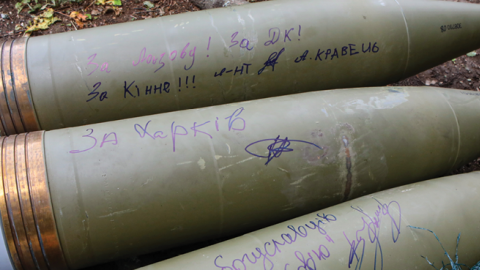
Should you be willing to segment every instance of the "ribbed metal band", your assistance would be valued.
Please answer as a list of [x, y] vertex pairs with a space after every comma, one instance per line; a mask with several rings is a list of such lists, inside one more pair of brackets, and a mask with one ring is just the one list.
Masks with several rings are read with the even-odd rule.
[[3, 135], [9, 135], [40, 130], [34, 107], [28, 79], [26, 64], [26, 46], [28, 38], [21, 38], [14, 40], [9, 40], [4, 42], [0, 42], [2, 44], [0, 54], [1, 58], [0, 69], [1, 67], [0, 100], [0, 117], [1, 123], [0, 128]]
[[14, 135], [1, 139], [1, 165], [0, 210], [2, 217], [3, 228], [9, 252], [16, 269], [62, 270], [68, 268], [63, 255], [57, 233], [50, 197], [47, 179], [43, 148], [43, 131], [24, 134]]
[[[2, 229], [0, 229], [0, 269], [5, 270], [15, 270], [11, 256], [9, 251], [8, 250], [8, 243], [7, 243], [5, 235]], [[0, 228], [3, 228], [3, 223], [1, 217], [0, 220]]]
[[0, 115], [4, 129], [2, 134], [3, 136], [11, 134], [15, 134], [17, 133], [12, 119], [7, 101], [6, 86], [8, 84], [5, 80], [6, 76], [5, 71], [3, 67], [8, 66], [6, 62], [10, 59], [7, 53], [5, 48], [11, 46], [11, 42], [4, 42], [1, 49], [0, 54], [0, 68], [1, 72], [0, 77], [1, 82], [0, 89]]

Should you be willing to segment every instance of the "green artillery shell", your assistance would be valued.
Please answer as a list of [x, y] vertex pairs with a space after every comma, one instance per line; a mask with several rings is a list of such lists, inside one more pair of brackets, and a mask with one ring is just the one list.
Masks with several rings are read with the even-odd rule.
[[[6, 206], [0, 205], [0, 213], [7, 215], [3, 226], [16, 233], [5, 236], [15, 252], [12, 256], [22, 263], [41, 261], [42, 253], [46, 263], [77, 269], [131, 255], [141, 254], [220, 237], [225, 237], [248, 232], [384, 189], [442, 176], [480, 155], [480, 125], [472, 125], [480, 120], [480, 94], [476, 92], [426, 87], [385, 87], [313, 92], [143, 117], [45, 132], [38, 132], [6, 137], [3, 143], [2, 165]], [[34, 234], [36, 225], [40, 226], [40, 236]]]
[[374, 1], [338, 0], [326, 1], [306, 0], [302, 1], [278, 1], [196, 12], [77, 31], [17, 40], [3, 44], [3, 80], [5, 100], [0, 92], [0, 116], [4, 133], [11, 134], [37, 130], [48, 130], [154, 114], [316, 90], [353, 87], [380, 86], [397, 81], [480, 47], [480, 5], [440, 1], [394, 0]]
[[[480, 213], [478, 207], [470, 207], [480, 203], [480, 172], [441, 178], [400, 187], [366, 196], [325, 209], [291, 220], [218, 244], [142, 268], [141, 270], [193, 269], [252, 270], [284, 269], [288, 270], [301, 269], [432, 269], [426, 259], [437, 266], [451, 262], [444, 253], [446, 251], [454, 263], [466, 264], [469, 268], [480, 260], [480, 253], [478, 225], [480, 221]], [[420, 228], [432, 230], [439, 238], [439, 242], [432, 233]], [[456, 240], [461, 234], [456, 252]]]

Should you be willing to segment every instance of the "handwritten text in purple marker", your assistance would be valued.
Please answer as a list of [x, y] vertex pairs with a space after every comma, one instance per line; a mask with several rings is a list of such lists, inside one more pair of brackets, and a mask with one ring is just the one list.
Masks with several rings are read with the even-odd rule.
[[[137, 61], [132, 61], [132, 65], [135, 67], [141, 64], [148, 64], [156, 66], [154, 73], [162, 69], [165, 65], [164, 58], [167, 53], [162, 53], [156, 56], [152, 54], [147, 54], [147, 49], [145, 46], [140, 52], [139, 56]], [[187, 43], [180, 52], [180, 59], [184, 59], [187, 55], [192, 58], [191, 64], [183, 66], [185, 70], [190, 70], [193, 66], [195, 62], [195, 58], [196, 46], [193, 47], [193, 49], [188, 50], [190, 46], [190, 43]], [[169, 60], [173, 62], [177, 58], [178, 54], [178, 50], [173, 50], [167, 56]]]
[[[91, 141], [92, 145], [88, 148], [81, 150], [73, 150], [69, 151], [69, 153], [74, 154], [76, 154], [88, 151], [92, 149], [96, 146], [98, 141], [96, 137], [94, 135], [93, 137], [94, 130], [92, 129], [87, 129], [86, 131], [91, 133], [84, 135], [81, 137], [93, 139], [92, 140], [94, 141]], [[116, 145], [118, 144], [118, 140], [117, 135], [114, 131], [110, 133], [105, 133], [101, 142], [99, 148], [103, 148], [106, 143], [111, 143], [111, 145]]]
[[236, 32], [231, 35], [231, 45], [229, 46], [230, 48], [235, 46], [238, 45], [239, 45], [240, 48], [246, 49], [250, 51], [254, 49], [254, 45], [252, 45], [250, 46], [251, 41], [245, 38], [240, 41], [238, 41], [239, 39], [237, 36], [239, 32]]
[[[295, 33], [295, 28], [282, 29], [282, 30], [278, 27], [273, 27], [268, 30], [268, 37], [269, 39], [263, 45], [268, 46], [273, 45], [282, 39], [280, 38], [283, 37], [283, 42], [285, 43], [291, 41], [294, 36], [295, 36], [296, 32]], [[301, 25], [299, 25], [298, 28], [298, 40], [300, 40], [301, 30]]]
[[101, 66], [93, 61], [94, 61], [97, 55], [98, 54], [94, 54], [88, 57], [89, 63], [88, 61], [87, 68], [89, 65], [93, 65], [96, 67], [86, 76], [89, 76], [95, 72], [100, 66], [100, 71], [108, 73], [112, 72], [108, 70], [108, 63], [106, 62], [104, 62]]
[[[219, 124], [219, 118], [216, 116], [215, 125], [213, 121], [199, 122], [193, 122], [193, 124], [189, 126], [185, 126], [178, 124], [174, 121], [171, 123], [168, 133], [161, 130], [154, 131], [149, 130], [150, 121], [143, 125], [138, 124], [134, 124], [134, 130], [139, 134], [140, 138], [144, 138], [148, 137], [152, 139], [165, 139], [170, 135], [173, 146], [173, 152], [176, 152], [177, 144], [179, 139], [184, 136], [191, 136], [195, 137], [200, 136], [208, 137], [211, 139], [215, 138], [211, 134], [206, 131], [206, 128], [211, 125], [215, 128], [216, 131], [220, 131]], [[244, 109], [245, 108], [241, 107], [225, 118], [226, 129], [229, 131], [243, 131], [246, 127], [246, 121], [240, 116]]]
[[[292, 245], [297, 242], [300, 238], [308, 238], [311, 231], [316, 231], [329, 242], [334, 243], [332, 238], [328, 234], [326, 230], [321, 227], [322, 224], [329, 223], [337, 220], [336, 216], [329, 214], [316, 214], [315, 219], [301, 226], [296, 227], [291, 225], [286, 227], [292, 232], [279, 235], [282, 240], [276, 240], [272, 239], [272, 241], [263, 243], [263, 248], [257, 247], [251, 254], [245, 253], [237, 259], [228, 262], [227, 265], [220, 265], [223, 258], [223, 255], [218, 255], [213, 262], [216, 267], [223, 270], [236, 270], [240, 269], [244, 270], [248, 269], [248, 264], [254, 265], [260, 262], [263, 264], [263, 270], [269, 270], [274, 269], [275, 264], [272, 260], [276, 255], [282, 252], [280, 247], [288, 245]], [[316, 253], [319, 260], [328, 258], [330, 255], [328, 248], [324, 245], [320, 245]], [[295, 253], [301, 262], [305, 265], [306, 261], [301, 259], [301, 253]], [[303, 267], [301, 266], [294, 269], [300, 269]], [[288, 263], [285, 268], [289, 265]]]
[[401, 225], [401, 208], [399, 203], [395, 201], [385, 204], [380, 203], [377, 199], [373, 198], [378, 202], [377, 208], [373, 217], [367, 214], [364, 210], [359, 207], [355, 207], [351, 206], [351, 208], [362, 214], [361, 218], [362, 222], [362, 228], [356, 231], [355, 236], [352, 241], [348, 238], [345, 232], [343, 232], [344, 235], [351, 248], [350, 250], [348, 266], [350, 268], [355, 262], [355, 269], [361, 269], [367, 243], [366, 239], [368, 239], [370, 243], [375, 245], [374, 269], [383, 269], [383, 253], [380, 241], [380, 225], [384, 217], [389, 221], [391, 229], [391, 234], [393, 243], [396, 243], [400, 235]]

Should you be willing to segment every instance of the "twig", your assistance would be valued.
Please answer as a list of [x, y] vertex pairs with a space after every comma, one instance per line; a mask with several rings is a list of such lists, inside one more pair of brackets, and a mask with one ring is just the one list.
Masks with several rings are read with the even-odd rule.
[[60, 12], [56, 11], [54, 12], [56, 13], [70, 18], [70, 16]]
[[77, 32], [78, 29], [76, 27], [74, 22], [72, 21], [71, 21], [73, 26]]
[[95, 0], [93, 0], [92, 3], [91, 3], [84, 9], [87, 9], [91, 6], [97, 1]]

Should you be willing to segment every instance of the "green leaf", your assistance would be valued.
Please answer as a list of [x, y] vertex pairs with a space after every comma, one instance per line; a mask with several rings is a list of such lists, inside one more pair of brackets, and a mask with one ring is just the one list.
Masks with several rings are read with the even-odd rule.
[[467, 53], [467, 56], [472, 57], [478, 56], [477, 55], [476, 51], [472, 51], [474, 52]]
[[90, 20], [92, 19], [92, 18], [91, 14], [85, 14], [89, 21]]
[[49, 9], [45, 11], [44, 12], [42, 16], [46, 18], [50, 18], [53, 17], [54, 12], [53, 9]]
[[26, 30], [25, 32], [27, 33], [39, 30], [44, 30], [49, 28], [49, 26], [57, 21], [62, 21], [58, 18], [53, 16], [54, 11], [52, 10], [54, 9], [49, 8], [49, 9], [45, 11], [40, 15], [38, 17], [34, 17], [34, 20]]
[[154, 4], [149, 1], [146, 1], [142, 4], [148, 9], [150, 9], [154, 7]]
[[41, 9], [42, 5], [41, 4], [37, 4], [33, 7], [32, 8], [32, 9], [28, 11], [28, 13], [32, 13], [37, 11], [37, 10]]
[[17, 14], [20, 13], [24, 6], [24, 4], [22, 3], [17, 2], [15, 5], [15, 7], [17, 10]]
[[121, 0], [109, 0], [105, 3], [107, 4], [115, 6], [122, 6], [122, 4]]

